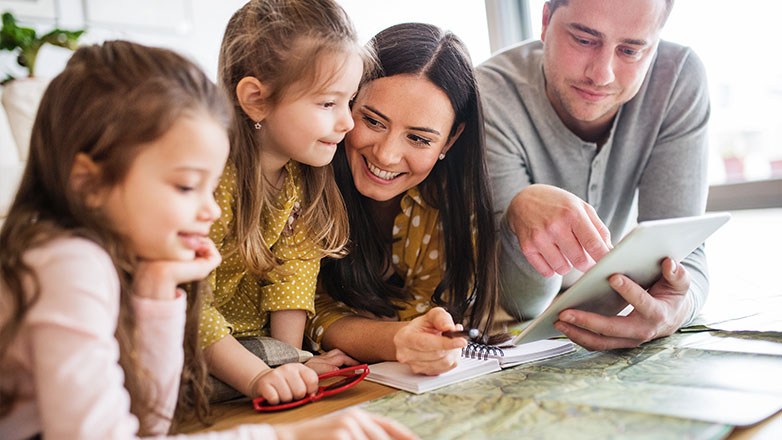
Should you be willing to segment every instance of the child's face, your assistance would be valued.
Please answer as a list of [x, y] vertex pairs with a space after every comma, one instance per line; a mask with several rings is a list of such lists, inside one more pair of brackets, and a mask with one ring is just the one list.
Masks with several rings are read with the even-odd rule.
[[140, 147], [141, 151], [134, 160], [124, 181], [107, 191], [102, 199], [102, 207], [118, 231], [129, 237], [134, 251], [142, 258], [152, 260], [193, 260], [197, 249], [202, 248], [213, 221], [219, 217], [220, 210], [213, 197], [213, 192], [216, 187], [228, 156], [229, 142], [225, 129], [208, 116], [200, 114], [180, 117], [161, 138]]
[[336, 152], [337, 145], [354, 126], [350, 108], [350, 102], [358, 87], [363, 70], [363, 62], [358, 54], [352, 52], [336, 56], [323, 56], [319, 67], [321, 72], [334, 73], [333, 82], [324, 90], [301, 93], [293, 93], [293, 98], [284, 98], [268, 115], [263, 121], [262, 142], [264, 155], [275, 163], [285, 164], [290, 158], [306, 165], [318, 167], [328, 165]]

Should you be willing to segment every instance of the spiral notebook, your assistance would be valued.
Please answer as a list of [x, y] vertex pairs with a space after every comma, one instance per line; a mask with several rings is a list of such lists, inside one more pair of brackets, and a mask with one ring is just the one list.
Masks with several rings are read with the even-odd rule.
[[528, 343], [516, 345], [505, 345], [497, 346], [469, 343], [467, 347], [462, 350], [462, 356], [465, 357], [479, 359], [497, 359], [502, 368], [507, 368], [524, 363], [545, 359], [571, 352], [575, 349], [573, 343], [567, 339], [545, 339]]
[[567, 353], [574, 350], [573, 343], [565, 338], [555, 340], [543, 340], [521, 345], [506, 347], [488, 346], [480, 344], [471, 344], [463, 350], [458, 366], [451, 370], [436, 376], [428, 376], [413, 373], [408, 365], [397, 362], [384, 362], [370, 365], [367, 380], [418, 394], [437, 389], [441, 387], [491, 373], [506, 368], [528, 362], [540, 360]]

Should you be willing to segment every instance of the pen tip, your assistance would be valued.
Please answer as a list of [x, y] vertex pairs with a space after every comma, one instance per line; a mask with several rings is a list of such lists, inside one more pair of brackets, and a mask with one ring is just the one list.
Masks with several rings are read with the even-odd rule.
[[479, 335], [479, 333], [478, 329], [472, 328], [474, 329], [470, 329], [468, 334], [471, 339], [474, 339], [478, 337]]

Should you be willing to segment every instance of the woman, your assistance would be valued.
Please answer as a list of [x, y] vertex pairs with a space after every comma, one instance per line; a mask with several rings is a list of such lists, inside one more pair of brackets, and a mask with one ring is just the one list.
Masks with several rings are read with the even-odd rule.
[[309, 323], [308, 334], [317, 348], [339, 348], [354, 358], [368, 362], [392, 360], [408, 363], [416, 373], [437, 374], [454, 368], [466, 339], [442, 337], [442, 332], [461, 328], [461, 323], [489, 329], [496, 300], [496, 251], [491, 199], [485, 167], [482, 111], [470, 59], [464, 44], [453, 34], [431, 25], [412, 23], [396, 25], [381, 32], [369, 43], [378, 55], [379, 71], [361, 86], [352, 107], [355, 128], [347, 135], [334, 160], [336, 178], [349, 212], [351, 240], [349, 257], [323, 262], [315, 318]]

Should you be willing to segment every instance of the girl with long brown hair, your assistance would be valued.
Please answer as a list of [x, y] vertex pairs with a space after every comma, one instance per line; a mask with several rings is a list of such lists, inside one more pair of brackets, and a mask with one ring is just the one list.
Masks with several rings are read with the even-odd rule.
[[[314, 291], [321, 257], [342, 257], [348, 234], [347, 215], [330, 164], [339, 142], [353, 126], [349, 104], [358, 87], [367, 57], [344, 10], [333, 0], [252, 0], [235, 13], [226, 27], [219, 59], [219, 82], [232, 99], [235, 117], [231, 133], [231, 156], [215, 196], [223, 211], [210, 233], [225, 260], [209, 278], [213, 294], [204, 304], [200, 332], [210, 372], [217, 380], [213, 402], [241, 396], [263, 397], [272, 404], [300, 398], [316, 390], [318, 373], [356, 362], [336, 350], [303, 363], [293, 362], [270, 368], [264, 342], [269, 336], [301, 349], [306, 318], [314, 313]], [[306, 360], [307, 352], [294, 360]]]
[[[182, 381], [190, 391], [190, 399], [182, 399], [183, 408], [193, 403], [201, 414], [205, 408], [206, 368], [198, 341], [199, 294], [186, 294], [178, 285], [203, 278], [220, 262], [220, 255], [206, 235], [220, 211], [212, 195], [228, 156], [230, 107], [223, 93], [192, 63], [170, 51], [117, 41], [78, 49], [61, 74], [54, 78], [44, 95], [33, 127], [30, 155], [20, 187], [0, 233], [0, 438], [11, 440], [37, 438], [74, 439], [86, 438], [121, 439], [153, 435], [162, 437], [168, 432]], [[351, 439], [379, 431], [398, 438], [411, 438], [409, 431], [387, 419], [356, 411], [292, 425], [244, 425], [229, 431], [197, 435], [192, 438], [305, 438], [314, 431], [329, 437], [350, 431]]]

